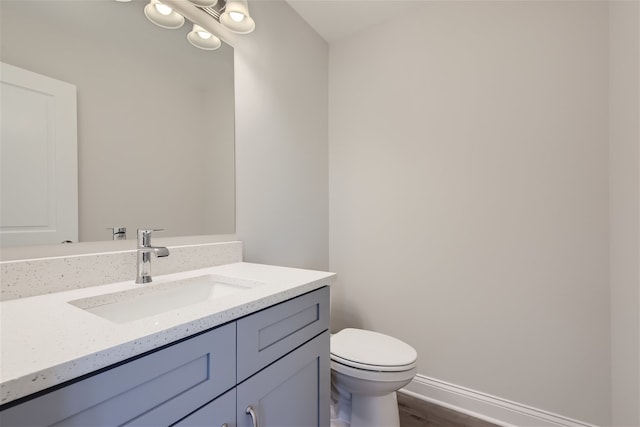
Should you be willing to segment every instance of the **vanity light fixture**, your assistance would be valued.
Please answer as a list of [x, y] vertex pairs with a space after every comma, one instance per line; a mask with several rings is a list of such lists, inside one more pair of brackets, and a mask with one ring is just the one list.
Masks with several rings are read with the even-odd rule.
[[[204, 50], [215, 50], [221, 46], [221, 41], [217, 34], [211, 33], [215, 31], [224, 34], [226, 30], [240, 34], [249, 34], [255, 29], [255, 23], [249, 14], [248, 0], [150, 0], [144, 8], [144, 14], [151, 22], [163, 28], [176, 29], [182, 27], [185, 21], [185, 17], [193, 22], [193, 30], [187, 34], [187, 40], [194, 46]], [[121, 2], [128, 2], [132, 0], [115, 0]]]
[[157, 0], [152, 0], [145, 6], [144, 10], [145, 16], [153, 23], [163, 28], [170, 29], [176, 29], [182, 27], [185, 21], [184, 17], [173, 10], [173, 9]]
[[247, 34], [252, 32], [255, 28], [255, 23], [249, 14], [247, 0], [227, 0], [224, 11], [220, 16], [220, 23], [228, 29], [233, 32], [241, 34]]
[[189, 42], [194, 46], [201, 49], [206, 50], [215, 50], [221, 47], [221, 40], [198, 25], [194, 23], [192, 31], [188, 33], [187, 38]]

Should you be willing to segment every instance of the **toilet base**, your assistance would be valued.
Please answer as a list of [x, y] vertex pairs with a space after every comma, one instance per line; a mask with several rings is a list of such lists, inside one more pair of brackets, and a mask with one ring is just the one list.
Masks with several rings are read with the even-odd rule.
[[399, 416], [396, 391], [389, 394], [381, 396], [365, 396], [352, 394], [351, 408], [350, 427], [400, 427]]

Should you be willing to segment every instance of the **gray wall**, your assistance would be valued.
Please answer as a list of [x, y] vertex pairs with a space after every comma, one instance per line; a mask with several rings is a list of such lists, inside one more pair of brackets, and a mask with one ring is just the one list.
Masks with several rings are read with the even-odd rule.
[[[255, 33], [235, 40], [238, 186], [238, 235], [245, 243], [245, 260], [337, 271], [340, 282], [332, 288], [334, 327], [363, 326], [396, 335], [418, 348], [420, 373], [584, 421], [602, 424], [638, 425], [638, 169], [637, 2], [463, 2], [428, 2], [421, 12], [327, 46], [281, 1], [254, 1], [250, 7], [258, 26]], [[327, 225], [327, 190], [331, 217]], [[330, 77], [327, 105], [327, 61]]]
[[329, 97], [330, 207], [330, 269], [338, 274], [338, 283], [333, 289], [333, 329], [356, 325], [397, 336], [418, 349], [418, 373], [584, 421], [606, 425], [610, 418], [610, 325], [608, 251], [608, 8], [607, 2], [426, 2], [410, 16], [397, 19], [330, 45]]
[[256, 30], [249, 35], [235, 38], [237, 205], [237, 236], [244, 244], [244, 256], [247, 261], [326, 270], [328, 266], [328, 209], [327, 76], [328, 45], [283, 1], [253, 1], [250, 6], [250, 11], [256, 22]]
[[640, 271], [638, 265], [640, 258], [640, 211], [639, 207], [640, 187], [639, 159], [640, 123], [640, 92], [639, 87], [640, 65], [640, 3], [636, 1], [612, 1], [610, 5], [610, 73], [609, 77], [610, 99], [609, 130], [610, 147], [609, 152], [610, 259], [611, 313], [612, 422], [618, 426], [640, 426]]

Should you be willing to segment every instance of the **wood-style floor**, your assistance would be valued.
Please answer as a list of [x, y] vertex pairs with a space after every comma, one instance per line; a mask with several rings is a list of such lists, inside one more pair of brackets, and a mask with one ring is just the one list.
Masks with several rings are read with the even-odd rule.
[[498, 427], [496, 425], [447, 408], [424, 401], [402, 393], [397, 393], [401, 427]]

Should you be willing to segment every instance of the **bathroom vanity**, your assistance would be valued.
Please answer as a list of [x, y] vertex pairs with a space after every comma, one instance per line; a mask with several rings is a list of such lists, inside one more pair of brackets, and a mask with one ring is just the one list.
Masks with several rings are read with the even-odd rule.
[[[329, 284], [335, 279], [332, 273], [241, 263], [235, 263], [191, 272], [154, 278], [155, 285], [133, 285], [129, 281], [2, 302], [3, 322], [14, 316], [31, 323], [25, 329], [28, 340], [16, 341], [18, 330], [10, 330], [3, 336], [2, 399], [0, 421], [3, 426], [65, 425], [198, 426], [325, 426], [329, 424], [330, 369], [329, 364]], [[94, 308], [112, 305], [116, 310], [129, 311], [132, 299], [157, 302], [157, 294], [143, 287], [154, 286], [161, 290], [190, 283], [197, 277], [214, 277], [226, 286], [237, 284], [248, 287], [237, 292], [205, 297], [200, 301], [141, 317], [112, 318]], [[52, 338], [65, 344], [42, 349], [30, 339], [39, 337], [49, 346]], [[34, 319], [26, 319], [29, 315], [49, 320], [37, 331], [31, 331]], [[54, 315], [37, 314], [45, 304]], [[30, 353], [41, 352], [42, 362]], [[11, 347], [24, 355], [12, 354]]]

